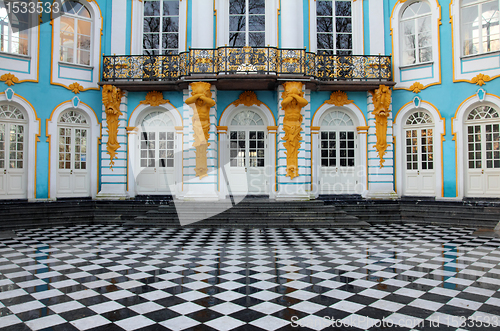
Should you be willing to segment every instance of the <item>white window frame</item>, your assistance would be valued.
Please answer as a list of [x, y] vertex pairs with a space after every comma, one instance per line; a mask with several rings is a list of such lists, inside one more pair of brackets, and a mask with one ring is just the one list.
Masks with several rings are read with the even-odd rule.
[[53, 20], [52, 39], [52, 52], [51, 75], [51, 84], [63, 86], [70, 89], [68, 86], [76, 82], [82, 86], [84, 90], [91, 89], [99, 90], [98, 84], [100, 76], [99, 70], [101, 62], [101, 36], [103, 25], [103, 20], [100, 9], [95, 0], [85, 1], [79, 0], [79, 2], [89, 10], [92, 21], [91, 42], [90, 65], [85, 65], [60, 61], [60, 29], [61, 27], [60, 16]]
[[[409, 18], [405, 19], [401, 17], [400, 24], [400, 30], [405, 22], [409, 22], [411, 21], [415, 28], [415, 39], [414, 41], [416, 46], [415, 51], [415, 63], [407, 64], [402, 64], [403, 66], [407, 66], [424, 64], [430, 61], [419, 61], [420, 55], [420, 48], [418, 45], [419, 41], [418, 28], [418, 20], [422, 18], [429, 17], [432, 21], [432, 9], [430, 12], [422, 15], [415, 15]], [[400, 41], [401, 45], [400, 52], [401, 60], [403, 59], [403, 55], [406, 50], [404, 47], [404, 42], [405, 36], [404, 31], [401, 31], [400, 36]], [[432, 57], [430, 62], [433, 62], [434, 54], [431, 43], [431, 51]], [[407, 10], [409, 6], [407, 6], [402, 12], [402, 16], [406, 10]], [[434, 39], [434, 37], [431, 30], [431, 38]], [[429, 4], [424, 1], [419, 1], [427, 4]], [[417, 1], [410, 4], [419, 3]]]
[[[462, 24], [460, 27], [461, 35], [460, 41], [461, 39], [460, 47], [462, 56], [465, 57], [471, 55], [480, 55], [500, 51], [500, 50], [492, 51], [485, 51], [481, 48], [483, 48], [483, 42], [480, 41], [483, 39], [482, 33], [483, 29], [482, 28], [478, 29], [479, 33], [479, 41], [480, 39], [478, 53], [474, 54], [464, 54], [464, 41], [463, 37], [464, 31], [463, 32], [463, 27]], [[477, 7], [478, 9], [478, 16], [481, 17], [483, 12], [484, 11], [480, 10], [485, 2], [490, 0], [476, 0], [475, 3], [469, 4], [465, 6], [461, 5], [460, 10], [462, 13], [462, 9], [466, 7]], [[496, 1], [500, 8], [500, 3], [498, 3], [498, 0]]]
[[[132, 1], [132, 15], [131, 38], [131, 55], [143, 55], [143, 35], [144, 5], [144, 1]], [[185, 52], [187, 49], [187, 37], [186, 32], [187, 26], [188, 0], [183, 1], [179, 0], [179, 20], [178, 43], [178, 53]]]
[[500, 51], [496, 51], [485, 53], [463, 56], [462, 52], [461, 11], [461, 0], [455, 0], [450, 5], [450, 20], [452, 23], [452, 41], [453, 63], [453, 82], [459, 82], [461, 81], [476, 84], [471, 80], [481, 73], [489, 76], [493, 79], [500, 75]]
[[[352, 26], [352, 55], [360, 55], [364, 54], [364, 38], [363, 15], [363, 1], [352, 1], [351, 4]], [[316, 0], [309, 0], [309, 51], [316, 53], [317, 51], [317, 32], [316, 9]]]
[[[435, 171], [436, 185], [435, 189], [436, 195], [436, 199], [443, 197], [443, 153], [442, 138], [445, 132], [445, 122], [437, 108], [429, 102], [421, 100], [417, 108], [414, 102], [409, 102], [400, 109], [395, 116], [393, 123], [393, 131], [395, 135], [395, 159], [396, 165], [395, 169], [396, 181], [396, 192], [399, 197], [403, 196], [405, 178], [404, 177], [406, 167], [405, 136], [405, 130], [409, 127], [406, 123], [408, 117], [416, 111], [423, 111], [430, 115], [432, 119], [433, 137], [433, 152], [434, 162], [433, 166]], [[425, 127], [429, 128], [426, 123]]]
[[40, 25], [38, 22], [39, 17], [36, 15], [30, 15], [30, 25], [31, 27], [28, 32], [28, 54], [26, 55], [6, 52], [0, 52], [0, 76], [7, 73], [14, 74], [19, 79], [19, 83], [24, 82], [38, 82], [38, 72], [39, 50], [39, 41]]
[[[94, 51], [94, 45], [92, 32], [94, 27], [93, 26], [93, 17], [87, 18], [73, 14], [65, 14], [61, 16], [63, 16], [74, 20], [73, 33], [74, 37], [73, 38], [73, 60], [72, 62], [60, 60], [60, 61], [68, 64], [92, 66], [92, 56], [91, 56]], [[78, 21], [90, 22], [91, 26], [90, 36], [91, 40], [90, 41], [90, 45], [89, 64], [85, 64], [79, 63], [78, 54], [79, 47], [77, 46], [78, 42]], [[59, 49], [58, 53], [60, 57], [62, 45], [59, 45]], [[59, 40], [61, 37], [59, 34]]]
[[[265, 0], [265, 42], [264, 46], [267, 46], [278, 47], [278, 30], [277, 32], [279, 0]], [[229, 44], [229, 0], [215, 0], [215, 8], [217, 17], [216, 24], [216, 47], [221, 47]]]
[[[393, 9], [390, 21], [392, 40], [393, 70], [393, 76], [396, 83], [395, 90], [400, 89], [410, 90], [410, 87], [417, 81], [422, 84], [425, 88], [431, 85], [441, 84], [440, 38], [439, 25], [441, 25], [441, 7], [437, 0], [412, 0], [414, 1], [397, 2]], [[432, 45], [432, 61], [405, 65], [402, 64], [402, 38], [403, 32], [401, 29], [401, 18], [404, 11], [409, 5], [421, 1], [425, 2], [431, 7]]]

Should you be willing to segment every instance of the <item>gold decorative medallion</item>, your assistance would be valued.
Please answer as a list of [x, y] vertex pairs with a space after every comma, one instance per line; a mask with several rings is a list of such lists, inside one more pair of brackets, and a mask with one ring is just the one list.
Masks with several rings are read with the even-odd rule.
[[259, 106], [263, 103], [258, 100], [256, 95], [255, 92], [251, 91], [246, 91], [242, 93], [241, 93], [238, 99], [232, 103], [234, 106], [238, 106], [242, 104], [248, 107], [255, 105]]
[[148, 92], [145, 98], [145, 100], [141, 101], [140, 100], [140, 104], [148, 104], [155, 107], [166, 103], [170, 101], [163, 98], [163, 93], [161, 92], [155, 91], [151, 91], [149, 92]]
[[353, 100], [348, 100], [348, 97], [346, 93], [341, 91], [331, 92], [330, 99], [326, 101], [324, 101], [328, 104], [332, 104], [336, 106], [343, 106], [347, 104], [353, 103]]
[[374, 147], [377, 149], [380, 160], [380, 168], [382, 168], [385, 161], [383, 158], [386, 152], [388, 145], [386, 135], [387, 137], [387, 119], [390, 115], [390, 111], [389, 109], [391, 102], [391, 92], [390, 88], [384, 85], [380, 85], [374, 92], [370, 91], [373, 97], [373, 101], [374, 109], [372, 113], [375, 117], [376, 130], [377, 142]]
[[78, 94], [82, 91], [84, 90], [83, 86], [82, 86], [77, 82], [70, 84], [68, 87], [73, 93]]
[[471, 79], [471, 83], [475, 83], [477, 85], [481, 86], [487, 84], [485, 83], [491, 81], [491, 80], [490, 76], [479, 73], [477, 76]]
[[204, 82], [195, 82], [190, 84], [192, 90], [191, 97], [187, 98], [185, 102], [187, 104], [193, 109], [194, 113], [192, 119], [194, 135], [194, 141], [193, 145], [196, 149], [196, 165], [195, 169], [196, 175], [201, 179], [207, 175], [207, 149], [210, 144], [208, 142], [209, 138], [210, 120], [210, 108], [214, 106], [215, 102], [212, 98], [212, 94], [210, 90], [210, 83]]
[[283, 84], [284, 90], [282, 98], [281, 106], [285, 113], [283, 121], [283, 129], [285, 133], [283, 140], [286, 140], [283, 144], [287, 151], [285, 152], [287, 156], [287, 175], [292, 179], [299, 176], [298, 157], [299, 149], [301, 145], [300, 141], [302, 138], [300, 133], [303, 118], [301, 114], [301, 109], [308, 104], [307, 100], [303, 98], [304, 92], [302, 92], [302, 82], [287, 82]]
[[108, 125], [108, 133], [107, 152], [110, 156], [110, 169], [114, 164], [113, 158], [116, 158], [117, 150], [120, 146], [117, 139], [117, 136], [119, 124], [119, 116], [123, 114], [120, 110], [120, 106], [121, 100], [123, 93], [120, 89], [115, 86], [111, 85], [104, 85], [102, 92], [102, 100], [105, 108], [107, 127]]
[[0, 80], [5, 82], [8, 86], [11, 86], [15, 84], [15, 83], [19, 83], [19, 79], [13, 74], [9, 73], [6, 73], [0, 77]]
[[409, 88], [413, 93], [418, 93], [424, 88], [423, 84], [420, 83], [420, 82], [416, 82], [412, 84]]

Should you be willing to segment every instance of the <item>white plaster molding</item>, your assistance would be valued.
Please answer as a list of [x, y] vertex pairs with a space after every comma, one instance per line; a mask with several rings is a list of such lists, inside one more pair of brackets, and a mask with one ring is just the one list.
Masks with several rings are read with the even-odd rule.
[[37, 137], [40, 133], [40, 120], [37, 116], [35, 110], [30, 103], [15, 93], [11, 101], [8, 101], [5, 93], [0, 93], [0, 103], [6, 103], [13, 104], [21, 110], [27, 115], [28, 135], [27, 133], [28, 144], [26, 154], [27, 152], [27, 158], [25, 158], [27, 165], [26, 172], [27, 170], [27, 199], [35, 199], [36, 171], [36, 147]]
[[68, 110], [74, 110], [78, 111], [84, 115], [90, 126], [83, 125], [82, 127], [88, 128], [90, 132], [89, 136], [88, 152], [89, 160], [87, 161], [90, 181], [89, 185], [91, 197], [95, 198], [98, 191], [97, 183], [98, 179], [98, 164], [100, 149], [98, 145], [98, 141], [101, 135], [101, 127], [94, 111], [87, 105], [82, 102], [75, 108], [72, 100], [68, 100], [57, 107], [53, 110], [49, 121], [47, 121], [47, 134], [50, 138], [49, 173], [49, 198], [56, 199], [57, 189], [58, 150], [58, 124], [61, 114]]
[[433, 124], [433, 132], [434, 166], [436, 178], [435, 193], [436, 198], [442, 197], [443, 186], [442, 140], [441, 136], [445, 131], [445, 123], [438, 110], [431, 104], [424, 100], [420, 100], [419, 107], [415, 107], [414, 102], [409, 102], [399, 110], [393, 122], [393, 131], [396, 143], [395, 160], [396, 163], [394, 171], [396, 176], [396, 190], [399, 197], [404, 196], [404, 170], [406, 166], [405, 154], [405, 135], [404, 130], [406, 121], [410, 115], [417, 111], [423, 111], [429, 114], [432, 118]]

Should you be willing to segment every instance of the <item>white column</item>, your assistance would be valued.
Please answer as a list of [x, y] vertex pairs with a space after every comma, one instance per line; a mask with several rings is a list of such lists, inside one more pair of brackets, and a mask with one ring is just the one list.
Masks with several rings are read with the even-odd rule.
[[111, 54], [123, 55], [125, 54], [126, 36], [125, 32], [127, 27], [127, 0], [113, 0], [112, 3], [112, 17], [111, 36], [112, 34], [111, 43]]
[[310, 124], [311, 120], [310, 101], [310, 90], [305, 90], [305, 85], [303, 85], [304, 97], [308, 102], [306, 106], [302, 108], [301, 113], [303, 118], [301, 134], [302, 138], [298, 156], [299, 176], [292, 179], [286, 176], [287, 161], [286, 158], [286, 148], [283, 146], [285, 133], [283, 129], [284, 111], [280, 105], [283, 100], [282, 95], [284, 90], [281, 84], [278, 89], [279, 96], [278, 103], [279, 116], [278, 123], [278, 168], [278, 193], [276, 197], [277, 200], [309, 200], [311, 192], [311, 141]]
[[375, 122], [375, 117], [372, 113], [374, 108], [371, 92], [367, 92], [368, 106], [368, 123], [369, 127], [368, 132], [368, 192], [366, 197], [369, 199], [396, 199], [397, 195], [394, 190], [394, 165], [393, 161], [394, 157], [394, 147], [392, 139], [392, 101], [389, 109], [391, 112], [388, 118], [387, 129], [387, 133], [386, 137], [388, 145], [386, 152], [383, 158], [385, 161], [382, 168], [380, 168], [380, 160], [378, 152], [375, 147], [377, 140]]
[[385, 43], [384, 34], [385, 36], [384, 27], [384, 0], [369, 0], [369, 17], [370, 39], [370, 53], [373, 55], [379, 55], [377, 54], [385, 55]]
[[214, 6], [213, 1], [201, 0], [192, 0], [192, 48], [214, 48]]
[[285, 1], [281, 1], [281, 27], [280, 31], [281, 37], [281, 41], [280, 48], [304, 48], [303, 39], [303, 1], [301, 0], [287, 0]]
[[115, 199], [127, 198], [127, 193], [126, 189], [127, 183], [127, 134], [126, 130], [128, 114], [127, 113], [127, 97], [128, 93], [126, 91], [121, 99], [120, 110], [122, 113], [119, 118], [119, 123], [117, 139], [120, 146], [117, 150], [116, 158], [114, 160], [113, 158], [114, 164], [111, 168], [110, 163], [110, 156], [107, 152], [107, 144], [109, 136], [105, 110], [103, 105], [102, 112], [102, 128], [101, 151], [101, 169], [100, 173], [101, 177], [101, 191], [98, 193], [97, 198]]

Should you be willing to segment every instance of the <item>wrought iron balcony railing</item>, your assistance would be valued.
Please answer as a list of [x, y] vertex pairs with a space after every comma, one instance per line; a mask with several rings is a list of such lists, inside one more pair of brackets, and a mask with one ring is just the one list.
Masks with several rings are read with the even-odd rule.
[[285, 76], [301, 76], [322, 81], [340, 80], [351, 81], [391, 81], [391, 56], [351, 55], [321, 55], [309, 52], [302, 49], [280, 49], [272, 47], [260, 47], [256, 48], [246, 47], [221, 47], [216, 49], [191, 49], [187, 52], [173, 55], [123, 55], [103, 56], [103, 81], [107, 82], [120, 81], [174, 81], [186, 77], [195, 77], [199, 75], [206, 75], [259, 74]]

